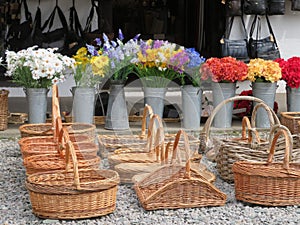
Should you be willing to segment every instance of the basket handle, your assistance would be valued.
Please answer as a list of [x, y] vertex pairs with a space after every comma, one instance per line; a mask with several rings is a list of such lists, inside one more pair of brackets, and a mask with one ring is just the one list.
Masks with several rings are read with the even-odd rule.
[[142, 125], [141, 129], [141, 133], [140, 137], [143, 138], [147, 137], [146, 136], [146, 125], [147, 117], [148, 115], [150, 119], [153, 114], [153, 110], [151, 106], [147, 104], [146, 103], [143, 111]]
[[178, 146], [181, 134], [184, 138], [184, 147], [186, 155], [186, 178], [190, 179], [191, 177], [190, 168], [191, 170], [190, 159], [190, 150], [189, 139], [187, 134], [184, 130], [180, 129], [177, 133], [175, 137], [174, 143], [173, 146], [173, 152], [171, 160], [171, 164], [172, 164], [180, 157], [178, 154]]
[[70, 139], [69, 134], [66, 128], [63, 128], [62, 131], [64, 138], [66, 142], [66, 152], [65, 156], [66, 160], [66, 171], [68, 172], [70, 169], [70, 163], [71, 159], [73, 163], [74, 183], [74, 184], [78, 191], [80, 188], [80, 183], [79, 178], [78, 163], [77, 158], [73, 144]]
[[[260, 142], [260, 138], [257, 130], [252, 128], [250, 121], [248, 117], [244, 116], [242, 119], [242, 130], [241, 135], [242, 133], [242, 138], [240, 139], [245, 140], [247, 139], [249, 144], [250, 143], [251, 143], [253, 139], [252, 133], [254, 133], [255, 136], [257, 141]], [[248, 137], [246, 137], [247, 130], [248, 128]]]
[[283, 168], [285, 169], [289, 169], [289, 163], [291, 154], [293, 147], [293, 141], [292, 136], [288, 128], [282, 125], [276, 125], [271, 129], [272, 137], [274, 133], [274, 135], [269, 150], [269, 154], [268, 158], [267, 163], [272, 163], [274, 155], [276, 144], [278, 139], [280, 135], [283, 135], [285, 139], [285, 152], [283, 162]]
[[267, 104], [263, 103], [257, 103], [253, 109], [251, 119], [251, 124], [254, 129], [256, 127], [256, 123], [255, 121], [257, 114], [258, 109], [262, 107], [266, 110], [270, 123], [270, 127], [274, 126], [276, 124], [280, 124], [280, 121], [273, 109], [268, 106]]
[[251, 96], [235, 96], [224, 100], [215, 107], [210, 116], [207, 120], [200, 134], [200, 139], [201, 137], [199, 149], [203, 151], [206, 151], [209, 143], [210, 141], [210, 130], [212, 123], [213, 120], [215, 116], [220, 110], [222, 107], [228, 103], [239, 100], [243, 100], [254, 101], [260, 103], [264, 103], [264, 101], [258, 98]]
[[[148, 152], [151, 152], [151, 149], [154, 141], [156, 137], [156, 133], [154, 128], [156, 124], [154, 123], [157, 122], [158, 124], [158, 129], [157, 127], [156, 131], [161, 130], [163, 130], [163, 126], [162, 121], [159, 115], [155, 114], [153, 114], [150, 119], [148, 130], [147, 138], [147, 142], [146, 147], [148, 150]], [[156, 141], [164, 142], [164, 132], [160, 131], [160, 138]], [[154, 149], [156, 150], [155, 147]]]
[[57, 139], [60, 131], [56, 129], [57, 125], [57, 118], [60, 117], [61, 117], [60, 112], [59, 100], [58, 95], [58, 88], [56, 84], [52, 85], [52, 126], [54, 130], [53, 135], [54, 135], [54, 139]]

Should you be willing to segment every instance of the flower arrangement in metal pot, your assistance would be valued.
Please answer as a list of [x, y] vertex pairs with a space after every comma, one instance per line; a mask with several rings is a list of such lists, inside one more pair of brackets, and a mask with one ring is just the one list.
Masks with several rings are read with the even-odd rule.
[[33, 46], [26, 49], [21, 50], [17, 52], [7, 50], [5, 53], [6, 55], [6, 63], [7, 70], [5, 75], [11, 77], [13, 82], [25, 88], [50, 88], [54, 84], [65, 81], [68, 68], [73, 68], [75, 61], [70, 57], [61, 55], [61, 54], [56, 52], [57, 48], [38, 48], [37, 46]]
[[208, 59], [199, 70], [202, 72], [202, 79], [205, 80], [209, 80], [209, 79], [215, 82], [227, 82], [225, 83], [233, 82], [242, 81], [246, 79], [247, 77], [247, 71], [248, 69], [247, 64], [232, 57], [228, 56], [228, 57], [219, 58], [213, 57]]
[[136, 67], [137, 75], [145, 87], [160, 87], [158, 88], [167, 87], [168, 83], [178, 78], [182, 78], [184, 71], [184, 66], [189, 62], [189, 58], [187, 53], [184, 47], [162, 40], [152, 40], [150, 39], [146, 41], [140, 40], [140, 48], [137, 54], [137, 58]]

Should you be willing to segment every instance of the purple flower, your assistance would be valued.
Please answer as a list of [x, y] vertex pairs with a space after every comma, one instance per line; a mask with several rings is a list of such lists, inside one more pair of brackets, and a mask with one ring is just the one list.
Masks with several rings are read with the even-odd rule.
[[132, 39], [135, 41], [137, 41], [141, 34], [139, 34], [135, 35], [136, 36]]
[[92, 55], [94, 56], [98, 56], [99, 54], [95, 47], [92, 45], [90, 45], [86, 44], [88, 52]]
[[154, 43], [153, 48], [156, 49], [160, 48], [164, 43], [165, 42], [161, 40], [158, 40], [154, 41]]
[[95, 41], [98, 46], [101, 46], [102, 44], [101, 39], [100, 38], [96, 38]]
[[120, 41], [124, 40], [124, 37], [122, 32], [120, 28], [119, 30], [119, 40], [122, 40]]

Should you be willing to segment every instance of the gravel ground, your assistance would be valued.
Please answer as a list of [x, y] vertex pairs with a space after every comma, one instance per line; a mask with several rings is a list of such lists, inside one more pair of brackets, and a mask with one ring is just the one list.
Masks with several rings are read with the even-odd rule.
[[[0, 193], [0, 225], [17, 224], [15, 225], [32, 224], [129, 224], [139, 224], [143, 225], [154, 224], [214, 224], [269, 224], [276, 224], [280, 225], [285, 224], [300, 224], [300, 210], [298, 206], [284, 207], [263, 207], [235, 201], [233, 184], [229, 184], [218, 178], [215, 183], [216, 187], [227, 194], [227, 202], [225, 206], [219, 207], [206, 207], [189, 209], [167, 210], [145, 211], [140, 205], [133, 189], [128, 185], [120, 185], [117, 197], [117, 209], [111, 214], [97, 218], [80, 220], [57, 220], [41, 219], [35, 216], [32, 212], [28, 193], [24, 185], [25, 175], [25, 171], [22, 164], [21, 154], [17, 143], [17, 139], [11, 138], [0, 138], [0, 180], [1, 184]], [[205, 161], [205, 163], [212, 172], [215, 172], [215, 166], [212, 162]]]

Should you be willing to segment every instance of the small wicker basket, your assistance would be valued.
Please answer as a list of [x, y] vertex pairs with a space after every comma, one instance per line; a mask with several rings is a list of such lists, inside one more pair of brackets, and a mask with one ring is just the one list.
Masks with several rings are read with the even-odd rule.
[[[239, 200], [251, 203], [269, 206], [275, 206], [300, 205], [300, 163], [290, 163], [290, 153], [292, 149], [292, 139], [291, 134], [288, 130], [283, 128], [283, 126], [280, 126], [274, 129], [275, 134], [271, 144], [270, 151], [267, 162], [241, 161], [235, 162], [233, 166], [235, 189], [235, 195], [237, 200]], [[280, 135], [284, 135], [285, 141], [285, 153], [283, 163], [279, 163], [272, 162], [274, 155], [275, 148], [277, 147], [277, 141]]]
[[1, 91], [0, 89], [0, 132], [1, 130], [5, 130], [7, 129], [8, 121], [8, 97], [9, 91], [7, 90], [2, 89]]
[[300, 122], [300, 112], [281, 112], [281, 121], [282, 125], [284, 125], [289, 128], [289, 129], [292, 134], [299, 133], [299, 131], [300, 127], [298, 122]]
[[[189, 157], [188, 138], [182, 129], [176, 135], [184, 135], [186, 145], [186, 164], [184, 165], [180, 162], [175, 162], [179, 158], [173, 159], [178, 154], [173, 154], [172, 160], [171, 164], [163, 166], [147, 175], [135, 184], [134, 187], [139, 200], [143, 208], [147, 210], [166, 209], [187, 208], [207, 206], [220, 206], [225, 204], [226, 200], [226, 195], [219, 190], [202, 175], [197, 171], [191, 169]], [[177, 149], [178, 142], [174, 142], [174, 148]]]
[[[69, 141], [66, 148], [67, 152], [66, 157], [66, 170], [60, 170], [33, 174], [27, 177], [26, 184], [30, 197], [33, 213], [39, 217], [43, 218], [58, 219], [79, 219], [97, 217], [111, 213], [115, 210], [116, 204], [117, 186], [119, 182], [119, 175], [114, 171], [110, 170], [88, 169], [78, 169], [78, 162], [71, 142]], [[70, 170], [71, 162], [73, 163], [72, 170]], [[69, 158], [71, 154], [71, 159]]]

